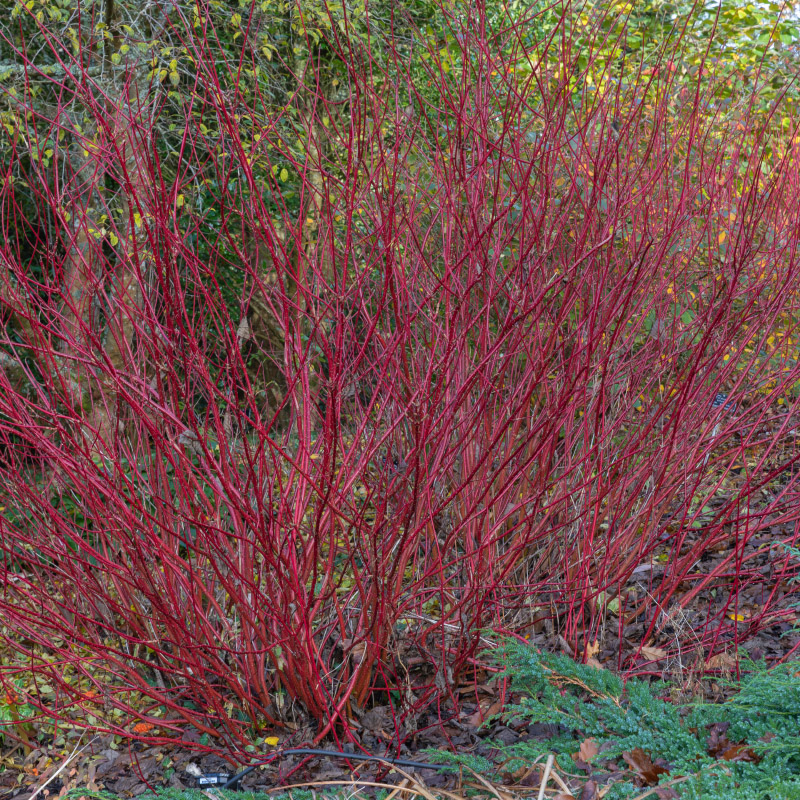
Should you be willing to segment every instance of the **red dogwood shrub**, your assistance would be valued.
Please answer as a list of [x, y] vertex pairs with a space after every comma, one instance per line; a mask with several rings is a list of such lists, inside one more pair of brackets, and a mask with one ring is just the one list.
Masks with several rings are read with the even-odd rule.
[[[200, 732], [204, 747], [241, 754], [257, 728], [295, 728], [311, 718], [310, 741], [348, 732], [351, 718], [376, 696], [390, 697], [398, 731], [411, 729], [414, 712], [434, 701], [446, 703], [475, 662], [484, 628], [525, 633], [544, 619], [582, 657], [607, 627], [645, 618], [648, 639], [709, 588], [722, 599], [695, 629], [674, 635], [711, 650], [772, 620], [787, 561], [774, 549], [767, 575], [753, 541], [792, 541], [799, 512], [794, 465], [798, 211], [796, 144], [747, 102], [725, 107], [710, 65], [688, 78], [663, 60], [624, 78], [596, 77], [603, 41], [576, 51], [566, 19], [531, 38], [537, 17], [493, 25], [484, 12], [437, 12], [442, 35], [415, 35], [414, 19], [363, 19], [293, 26], [294, 48], [259, 44], [259, 8], [216, 28], [212, 8], [193, 17], [177, 6], [164, 12], [158, 50], [120, 20], [84, 20], [80, 42], [23, 12], [39, 38], [36, 51], [17, 43], [20, 66], [0, 191], [4, 233], [0, 262], [3, 319], [0, 406], [3, 637], [18, 655], [1, 669], [4, 680], [33, 674], [27, 699], [43, 712], [91, 727], [164, 741]], [[736, 598], [749, 586], [763, 585], [758, 612], [743, 625]], [[704, 570], [703, 557], [722, 548], [726, 556]]]

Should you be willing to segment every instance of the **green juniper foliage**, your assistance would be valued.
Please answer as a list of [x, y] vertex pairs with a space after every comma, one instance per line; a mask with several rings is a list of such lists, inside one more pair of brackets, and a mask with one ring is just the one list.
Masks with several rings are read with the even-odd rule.
[[[663, 784], [688, 775], [684, 782], [672, 784], [679, 797], [694, 800], [786, 800], [800, 797], [800, 681], [796, 676], [798, 664], [787, 664], [769, 670], [762, 664], [743, 662], [743, 676], [732, 699], [722, 704], [701, 703], [679, 707], [660, 698], [667, 686], [634, 680], [624, 682], [611, 672], [578, 664], [564, 656], [543, 654], [524, 644], [510, 641], [498, 653], [498, 659], [511, 683], [512, 690], [524, 697], [501, 715], [503, 719], [551, 724], [558, 733], [549, 740], [508, 745], [496, 744], [496, 762], [511, 772], [553, 752], [564, 771], [575, 772], [572, 756], [586, 738], [594, 738], [601, 751], [592, 764], [601, 773], [615, 761], [620, 770], [626, 768], [622, 755], [639, 748], [653, 759], [665, 759], [670, 771], [660, 777]], [[752, 759], [737, 761], [710, 754], [707, 741], [713, 725], [727, 723], [727, 740]], [[605, 796], [609, 800], [639, 795], [643, 789], [629, 780], [615, 783]], [[450, 755], [452, 765], [464, 765], [486, 774], [490, 765], [485, 760], [466, 755]]]

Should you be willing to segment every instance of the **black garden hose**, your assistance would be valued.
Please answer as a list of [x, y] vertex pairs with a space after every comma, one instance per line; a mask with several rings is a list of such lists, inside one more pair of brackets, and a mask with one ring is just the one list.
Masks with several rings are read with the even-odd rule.
[[230, 778], [226, 783], [221, 786], [222, 789], [236, 788], [240, 781], [258, 767], [272, 762], [286, 755], [298, 755], [328, 757], [346, 759], [354, 761], [371, 761], [382, 762], [411, 768], [432, 770], [451, 769], [453, 765], [434, 764], [384, 756], [354, 753], [346, 753], [342, 751], [307, 748], [294, 748], [281, 751], [266, 758], [258, 764], [252, 765]]

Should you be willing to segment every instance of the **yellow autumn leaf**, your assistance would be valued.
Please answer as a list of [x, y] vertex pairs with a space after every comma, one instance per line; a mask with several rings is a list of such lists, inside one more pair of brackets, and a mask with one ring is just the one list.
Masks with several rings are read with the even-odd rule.
[[272, 737], [268, 737], [264, 740], [267, 745], [272, 746], [277, 746], [279, 742], [279, 738], [274, 736]]
[[729, 619], [730, 619], [737, 622], [744, 622], [746, 619], [744, 615], [735, 613], [732, 613], [728, 615]]
[[288, 180], [289, 174], [287, 170], [288, 169], [283, 168], [280, 172], [280, 177], [281, 181], [286, 182], [284, 181]]
[[720, 233], [718, 238], [719, 244], [723, 244], [726, 238], [726, 234], [724, 231]]

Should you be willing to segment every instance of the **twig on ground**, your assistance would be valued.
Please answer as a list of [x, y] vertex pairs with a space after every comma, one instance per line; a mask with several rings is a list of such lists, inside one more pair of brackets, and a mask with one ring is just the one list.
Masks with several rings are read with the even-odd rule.
[[694, 776], [682, 776], [682, 777], [657, 785], [631, 799], [634, 800], [642, 800], [659, 790], [665, 788], [684, 782]]
[[541, 781], [537, 800], [543, 800], [545, 793], [546, 786], [549, 781], [555, 757], [553, 754], [549, 754]]
[[510, 795], [506, 793], [501, 794], [496, 787], [486, 780], [471, 768], [467, 767], [470, 773], [477, 778], [482, 785], [486, 788], [499, 800], [508, 800]]
[[[398, 790], [398, 786], [386, 783], [355, 779], [347, 780], [316, 781], [271, 787], [263, 790], [267, 794], [287, 791], [293, 789], [309, 789], [313, 787], [334, 786], [369, 786], [394, 790]], [[426, 798], [432, 796], [416, 782], [414, 786], [406, 786], [400, 789], [401, 792], [408, 793]], [[442, 790], [437, 789], [437, 793], [453, 800], [465, 800], [461, 796]]]

